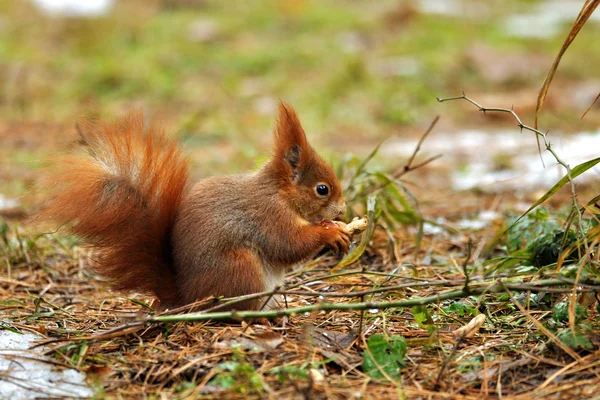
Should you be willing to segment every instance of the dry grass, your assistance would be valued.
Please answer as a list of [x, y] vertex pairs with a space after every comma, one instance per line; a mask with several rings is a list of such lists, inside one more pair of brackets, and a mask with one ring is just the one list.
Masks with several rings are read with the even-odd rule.
[[[103, 283], [88, 275], [85, 269], [86, 251], [53, 236], [38, 238], [24, 234], [20, 241], [30, 244], [10, 252], [10, 274], [1, 278], [0, 302], [5, 322], [13, 328], [36, 332], [49, 339], [67, 339], [52, 345], [51, 355], [60, 363], [87, 372], [90, 379], [106, 396], [126, 398], [162, 397], [301, 398], [448, 398], [467, 399], [480, 397], [551, 398], [587, 398], [600, 389], [600, 365], [597, 361], [598, 351], [572, 351], [574, 358], [554, 344], [535, 325], [549, 321], [551, 312], [524, 304], [523, 312], [515, 311], [514, 302], [489, 295], [465, 299], [487, 317], [480, 331], [469, 339], [457, 340], [452, 332], [467, 323], [471, 317], [445, 312], [449, 300], [428, 306], [436, 326], [432, 333], [418, 325], [409, 309], [395, 309], [367, 312], [338, 310], [279, 318], [266, 323], [181, 322], [165, 324], [145, 324], [98, 339], [89, 338], [142, 317], [148, 310], [136, 302], [148, 300], [138, 295], [130, 299], [111, 294]], [[365, 272], [348, 274], [329, 272], [338, 261], [329, 255], [291, 275], [286, 282], [298, 290], [328, 293], [346, 293], [408, 283], [408, 287], [373, 294], [364, 300], [375, 302], [423, 297], [462, 285], [464, 281], [461, 264], [469, 249], [465, 237], [443, 238], [426, 236], [415, 261], [414, 234], [405, 229], [394, 234], [397, 243], [403, 244], [392, 254], [387, 235], [379, 228], [372, 243], [359, 261]], [[365, 339], [376, 333], [404, 336], [408, 344], [408, 351], [400, 382], [373, 381], [361, 369]], [[297, 307], [322, 301], [319, 297], [287, 296], [287, 307]], [[443, 255], [455, 255], [457, 264], [443, 266], [425, 261]], [[347, 303], [358, 300], [335, 296], [327, 301]], [[530, 275], [524, 281], [534, 280]]]
[[[370, 221], [376, 221], [350, 255], [342, 261], [327, 253], [288, 276], [281, 305], [283, 312], [258, 315], [273, 318], [232, 322], [199, 321], [205, 314], [154, 313], [148, 298], [137, 294], [129, 298], [116, 295], [85, 269], [90, 253], [72, 238], [58, 234], [41, 234], [44, 228], [30, 223], [16, 225], [0, 222], [0, 245], [5, 274], [0, 279], [0, 304], [5, 329], [35, 332], [45, 337], [49, 355], [62, 365], [84, 371], [101, 398], [416, 398], [588, 398], [600, 390], [599, 335], [598, 311], [589, 309], [585, 317], [572, 306], [568, 313], [572, 323], [558, 321], [554, 307], [571, 295], [582, 299], [600, 291], [600, 282], [593, 272], [597, 265], [597, 228], [588, 222], [596, 219], [593, 202], [586, 208], [586, 256], [575, 261], [559, 243], [563, 266], [556, 267], [556, 261], [531, 268], [531, 243], [565, 224], [556, 211], [549, 220], [543, 213], [529, 215], [513, 236], [498, 239], [510, 220], [505, 214], [483, 230], [463, 231], [444, 225], [442, 231], [430, 235], [422, 229], [431, 216], [447, 213], [446, 204], [439, 210], [418, 203], [427, 195], [403, 176], [434, 159], [419, 161], [418, 146], [407, 162], [388, 173], [370, 170], [370, 156], [363, 160], [352, 159], [338, 169], [354, 216], [368, 212]], [[407, 343], [406, 355], [387, 359], [403, 364], [397, 375], [376, 362], [377, 374], [362, 365], [365, 357], [375, 358], [376, 348], [368, 341], [380, 334]], [[464, 194], [452, 197], [457, 210], [476, 199], [489, 205], [498, 202], [479, 194]], [[466, 334], [457, 334], [475, 315], [486, 316], [479, 328]], [[577, 269], [577, 286], [568, 271], [586, 259], [590, 266]], [[582, 331], [583, 339], [568, 342], [569, 329]], [[551, 197], [560, 204], [565, 204], [564, 193], [556, 192]], [[234, 320], [244, 314], [219, 314]], [[313, 312], [291, 313], [298, 306]], [[516, 237], [525, 242], [511, 249]], [[424, 133], [423, 140], [435, 125], [435, 121]]]

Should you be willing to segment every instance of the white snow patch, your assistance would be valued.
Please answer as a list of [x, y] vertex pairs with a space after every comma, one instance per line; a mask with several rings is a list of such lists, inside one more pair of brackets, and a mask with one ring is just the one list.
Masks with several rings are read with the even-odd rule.
[[[567, 24], [570, 26], [576, 18], [582, 7], [583, 1], [565, 0], [544, 1], [535, 6], [531, 13], [522, 13], [513, 15], [504, 20], [503, 27], [508, 36], [538, 38], [549, 38], [568, 31], [568, 27], [563, 25]], [[588, 21], [600, 21], [600, 14], [594, 12]]]
[[488, 5], [483, 2], [458, 0], [437, 0], [433, 1], [429, 0], [420, 0], [416, 3], [418, 8], [419, 12], [426, 14], [442, 15], [452, 17], [459, 17], [463, 18], [468, 17], [476, 17], [486, 15], [488, 12]]
[[[446, 231], [442, 226], [446, 224], [447, 222], [445, 218], [443, 217], [440, 217], [436, 218], [435, 223], [425, 222], [423, 225], [423, 233], [427, 235], [438, 235], [443, 233]], [[413, 228], [416, 233], [416, 230], [413, 226]]]
[[81, 398], [90, 398], [95, 393], [85, 384], [85, 375], [73, 369], [67, 369], [51, 364], [51, 360], [42, 354], [47, 348], [42, 346], [31, 349], [35, 341], [43, 338], [28, 332], [20, 334], [5, 330], [0, 330], [0, 371], [2, 383], [0, 385], [0, 398], [15, 400], [37, 398], [54, 398], [58, 397]]
[[3, 210], [12, 209], [17, 207], [21, 204], [17, 201], [19, 200], [10, 199], [1, 194], [0, 195], [0, 210]]
[[[451, 177], [452, 187], [456, 190], [465, 190], [476, 188], [489, 192], [500, 192], [514, 190], [549, 189], [567, 173], [546, 150], [542, 152], [543, 164], [540, 159], [534, 135], [530, 132], [515, 129], [503, 131], [479, 131], [473, 130], [450, 133], [439, 132], [423, 146], [422, 151], [430, 155], [442, 153], [444, 157], [435, 163], [451, 165]], [[547, 135], [553, 149], [565, 163], [572, 168], [581, 163], [599, 157], [600, 129], [594, 131], [571, 135]], [[386, 147], [381, 149], [383, 155], [409, 157], [417, 144], [417, 139], [410, 141], [390, 141]], [[578, 183], [600, 179], [600, 164], [575, 179]], [[497, 165], [499, 160], [505, 160], [507, 165]]]
[[476, 219], [464, 219], [457, 222], [456, 226], [457, 228], [462, 230], [466, 230], [475, 231], [480, 230], [486, 227], [489, 223], [489, 222], [484, 221]]
[[31, 0], [41, 11], [50, 16], [77, 17], [98, 17], [107, 14], [113, 6], [115, 0]]
[[[483, 229], [489, 226], [494, 220], [502, 217], [500, 213], [489, 210], [482, 210], [474, 218], [465, 218], [455, 222], [449, 222], [443, 217], [437, 217], [433, 223], [426, 221], [423, 225], [423, 233], [427, 235], [439, 235], [447, 233], [447, 228], [454, 228], [462, 231], [463, 230], [475, 231]], [[411, 226], [410, 230], [414, 233], [417, 233], [417, 228]]]
[[494, 220], [502, 217], [499, 213], [494, 211], [489, 210], [485, 210], [478, 213], [476, 217], [469, 219], [466, 218], [461, 220], [456, 223], [456, 228], [463, 230], [479, 230], [483, 229], [491, 224]]

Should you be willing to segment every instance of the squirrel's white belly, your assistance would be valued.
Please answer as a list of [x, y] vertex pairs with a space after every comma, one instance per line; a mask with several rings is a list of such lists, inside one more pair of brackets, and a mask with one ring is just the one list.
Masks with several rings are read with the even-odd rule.
[[[263, 269], [264, 275], [264, 291], [271, 291], [275, 289], [278, 285], [282, 284], [285, 276], [285, 271], [277, 268], [267, 266]], [[265, 309], [269, 309], [280, 308], [281, 305], [277, 303], [279, 303], [281, 299], [281, 295], [275, 295], [271, 299], [265, 307]]]
[[276, 270], [273, 268], [264, 268], [264, 287], [265, 291], [271, 291], [275, 289], [279, 285], [284, 281], [285, 272], [281, 270]]

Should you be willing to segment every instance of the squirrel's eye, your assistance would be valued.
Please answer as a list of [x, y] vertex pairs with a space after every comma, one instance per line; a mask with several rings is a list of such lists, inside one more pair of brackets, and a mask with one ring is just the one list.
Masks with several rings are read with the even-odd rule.
[[316, 186], [316, 190], [317, 194], [321, 196], [325, 196], [328, 195], [329, 189], [327, 186], [323, 184], [320, 184]]

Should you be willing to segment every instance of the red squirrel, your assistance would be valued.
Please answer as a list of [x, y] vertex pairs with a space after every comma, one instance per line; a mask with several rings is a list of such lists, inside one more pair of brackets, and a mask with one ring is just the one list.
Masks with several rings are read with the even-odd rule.
[[[93, 269], [118, 290], [153, 294], [164, 308], [178, 307], [211, 296], [230, 297], [271, 290], [282, 282], [285, 274], [293, 265], [314, 256], [325, 247], [341, 252], [348, 252], [351, 237], [343, 228], [331, 221], [345, 213], [346, 207], [341, 187], [332, 169], [311, 147], [294, 109], [281, 102], [274, 134], [274, 150], [270, 159], [254, 173], [211, 177], [190, 185], [188, 177], [189, 164], [177, 144], [167, 138], [161, 129], [154, 125], [146, 126], [142, 113], [132, 113], [117, 123], [89, 123], [79, 129], [88, 154], [82, 157], [72, 156], [63, 158], [50, 174], [51, 194], [41, 214], [61, 224], [70, 223], [72, 231], [98, 252]], [[258, 299], [235, 305], [236, 309], [259, 309], [265, 301]]]

